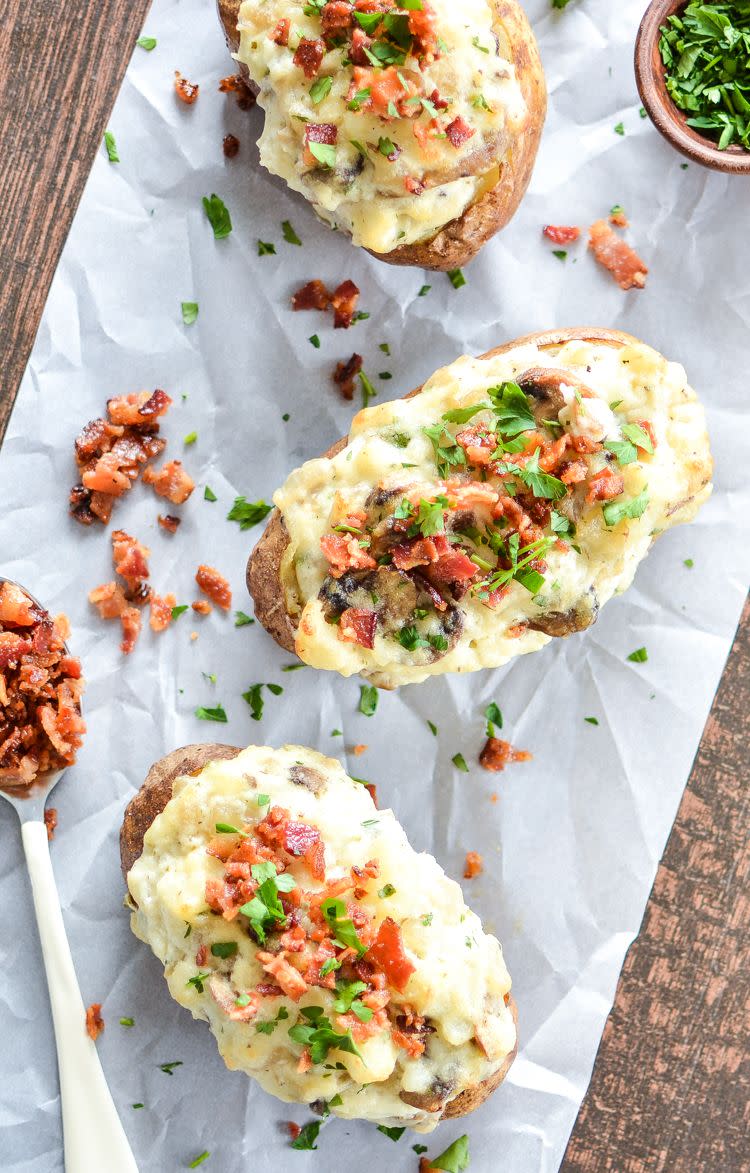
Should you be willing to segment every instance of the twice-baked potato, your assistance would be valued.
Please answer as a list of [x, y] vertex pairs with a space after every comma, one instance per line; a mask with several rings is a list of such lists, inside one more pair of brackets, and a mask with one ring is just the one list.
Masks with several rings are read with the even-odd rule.
[[157, 761], [125, 813], [121, 836], [121, 860], [128, 887], [132, 929], [160, 958], [172, 997], [209, 1025], [228, 1068], [244, 1070], [279, 1099], [327, 1108], [337, 1116], [429, 1131], [443, 1118], [462, 1115], [476, 1108], [501, 1083], [516, 1053], [516, 1015], [502, 949], [465, 905], [459, 885], [447, 878], [432, 856], [414, 852], [391, 810], [378, 810], [365, 786], [350, 779], [338, 762], [303, 747], [268, 748], [194, 744]]
[[277, 507], [250, 559], [247, 576], [258, 619], [282, 646], [313, 666], [349, 675], [359, 672], [383, 688], [420, 681], [433, 674], [495, 666], [591, 625], [603, 603], [627, 587], [656, 536], [671, 526], [691, 519], [710, 493], [712, 466], [704, 414], [682, 368], [627, 334], [584, 327], [531, 335], [477, 358], [461, 357], [404, 399], [368, 407], [355, 415], [349, 437], [293, 473], [273, 497]]
[[546, 112], [546, 88], [536, 43], [525, 14], [514, 0], [409, 0], [408, 4], [366, 0], [219, 0], [219, 13], [230, 46], [266, 115], [259, 146], [261, 163], [306, 198], [324, 222], [351, 235], [354, 242], [389, 263], [447, 270], [463, 266], [513, 215], [529, 183]]

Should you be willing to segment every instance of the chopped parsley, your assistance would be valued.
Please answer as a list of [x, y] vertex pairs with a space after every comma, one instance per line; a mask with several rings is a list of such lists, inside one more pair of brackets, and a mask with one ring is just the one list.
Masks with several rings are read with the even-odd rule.
[[361, 1059], [362, 1057], [352, 1037], [351, 1032], [340, 1034], [333, 1030], [330, 1021], [324, 1014], [322, 1007], [316, 1006], [309, 1006], [301, 1009], [300, 1018], [288, 1031], [289, 1037], [294, 1041], [308, 1048], [313, 1064], [324, 1063], [330, 1049], [338, 1049], [353, 1054]]
[[209, 197], [203, 196], [202, 203], [206, 216], [213, 230], [214, 238], [218, 240], [228, 237], [232, 230], [232, 224], [230, 214], [222, 199], [214, 193]]
[[370, 399], [375, 397], [377, 394], [376, 390], [368, 377], [364, 371], [360, 371], [358, 375], [362, 390], [362, 401], [363, 407], [367, 407]]
[[184, 613], [188, 610], [188, 605], [175, 605], [171, 610], [171, 617], [172, 621], [176, 620]]
[[321, 344], [319, 336], [317, 334], [313, 334], [308, 340], [314, 348], [319, 349]]
[[286, 242], [294, 245], [301, 246], [302, 242], [289, 220], [282, 221], [282, 232], [283, 238]]
[[420, 287], [417, 296], [422, 297], [426, 296], [429, 292], [431, 290], [432, 286], [428, 284], [425, 284]]
[[620, 122], [614, 126], [614, 132], [620, 136], [624, 136], [625, 132], [624, 123]]
[[584, 717], [585, 722], [595, 726], [599, 726], [599, 721], [597, 717]]
[[193, 1159], [187, 1166], [190, 1170], [196, 1168], [209, 1158], [210, 1154], [208, 1150], [206, 1150]]
[[199, 994], [203, 994], [204, 990], [204, 983], [211, 975], [210, 971], [200, 972], [189, 978], [185, 985], [190, 986], [194, 986], [196, 990]]
[[457, 268], [452, 270], [447, 271], [447, 276], [451, 283], [454, 289], [458, 290], [467, 283], [466, 279], [461, 269]]
[[159, 1069], [166, 1074], [171, 1076], [176, 1067], [183, 1065], [182, 1061], [174, 1061], [170, 1062], [159, 1064]]
[[649, 501], [646, 485], [643, 490], [634, 498], [610, 501], [603, 505], [602, 511], [605, 523], [608, 527], [614, 526], [626, 518], [633, 519], [639, 519], [648, 507]]
[[427, 426], [422, 429], [432, 443], [438, 471], [443, 478], [448, 476], [453, 467], [466, 465], [466, 459], [464, 451], [459, 445], [443, 423], [439, 423], [433, 426]]
[[360, 691], [359, 712], [368, 717], [373, 716], [377, 709], [378, 701], [378, 691], [376, 687], [368, 685], [360, 685]]
[[157, 44], [157, 40], [155, 37], [147, 36], [142, 36], [136, 41], [137, 46], [149, 52], [155, 48]]
[[185, 446], [189, 446], [193, 444], [197, 441], [198, 437], [197, 431], [193, 431], [184, 437], [183, 442]]
[[648, 659], [648, 653], [645, 646], [632, 651], [627, 657], [627, 660], [631, 662], [640, 663], [646, 662]]
[[220, 704], [214, 707], [209, 707], [199, 706], [195, 711], [195, 716], [200, 719], [213, 721], [221, 723], [227, 723], [228, 719], [224, 707]]
[[224, 942], [216, 942], [211, 945], [211, 954], [216, 957], [224, 959], [232, 956], [237, 953], [238, 945], [236, 941], [228, 941]]
[[108, 129], [104, 134], [104, 142], [108, 158], [111, 163], [119, 163], [120, 161], [114, 136]]
[[437, 736], [438, 728], [429, 718], [426, 722], [433, 736]]
[[694, 566], [694, 561], [691, 557], [684, 560], [683, 565], [687, 568], [692, 569]]
[[210, 486], [206, 485], [204, 491], [204, 500], [211, 502], [216, 502], [218, 498]]
[[567, 250], [560, 249], [552, 250], [552, 255], [554, 255], [559, 261], [564, 262], [566, 261], [568, 254]]
[[503, 724], [503, 718], [501, 710], [495, 702], [491, 702], [486, 706], [484, 714], [487, 722], [487, 736], [492, 738], [495, 734], [495, 727], [502, 730]]
[[429, 1168], [443, 1170], [447, 1173], [461, 1173], [469, 1167], [469, 1143], [468, 1136], [464, 1134], [455, 1141], [442, 1153], [431, 1161]]
[[[365, 953], [366, 947], [359, 938], [355, 927], [351, 919], [346, 916], [346, 906], [344, 902], [334, 897], [329, 897], [321, 902], [320, 908], [326, 921], [333, 931], [334, 935], [334, 943], [343, 948], [351, 947], [355, 949], [360, 956]], [[376, 824], [377, 820], [368, 820], [368, 821]]]
[[377, 1130], [391, 1140], [395, 1142], [399, 1140], [405, 1131], [405, 1126], [397, 1127], [391, 1127], [383, 1125], [378, 1125]]
[[286, 924], [286, 914], [281, 903], [279, 893], [292, 891], [296, 886], [296, 880], [288, 873], [278, 874], [275, 865], [269, 862], [251, 865], [252, 875], [258, 886], [252, 899], [240, 907], [240, 912], [250, 920], [250, 927], [260, 944], [265, 943], [266, 933]]
[[276, 255], [276, 250], [275, 245], [271, 242], [265, 242], [259, 239], [257, 240], [257, 248], [258, 256], [271, 255]]
[[122, 1017], [119, 1019], [119, 1023], [121, 1026], [129, 1028], [134, 1027], [135, 1023], [135, 1019], [131, 1017]]
[[317, 1146], [316, 1141], [323, 1123], [321, 1120], [307, 1122], [301, 1129], [299, 1134], [291, 1143], [292, 1148], [298, 1150], [317, 1150]]
[[462, 753], [456, 753], [451, 759], [454, 766], [458, 769], [464, 772], [469, 772], [469, 768]]
[[181, 304], [181, 311], [183, 324], [187, 326], [191, 325], [197, 320], [199, 312], [199, 306], [197, 302], [183, 302]]
[[245, 835], [245, 833], [239, 828], [231, 824], [220, 822], [215, 823], [215, 830], [217, 833]]
[[282, 1005], [274, 1019], [256, 1022], [255, 1026], [256, 1032], [268, 1035], [272, 1034], [281, 1021], [288, 1019], [289, 1013], [286, 1007]]
[[331, 76], [321, 76], [316, 78], [309, 90], [311, 101], [316, 106], [326, 98], [332, 88], [333, 80]]
[[263, 520], [274, 507], [261, 500], [254, 502], [248, 502], [244, 496], [237, 496], [227, 516], [227, 520], [239, 522], [242, 531], [253, 527]]
[[335, 168], [336, 162], [336, 147], [330, 144], [310, 141], [307, 144], [307, 148], [316, 160], [324, 167], [331, 169]]
[[396, 893], [396, 889], [391, 883], [387, 883], [384, 887], [378, 890], [378, 897], [382, 899], [388, 898]]
[[255, 622], [254, 618], [241, 611], [235, 611], [235, 620], [234, 627], [242, 627], [248, 625], [253, 625]]

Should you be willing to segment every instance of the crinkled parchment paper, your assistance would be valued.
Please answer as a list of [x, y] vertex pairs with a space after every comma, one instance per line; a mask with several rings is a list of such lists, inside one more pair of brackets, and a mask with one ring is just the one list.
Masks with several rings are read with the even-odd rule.
[[[395, 1144], [370, 1126], [331, 1122], [321, 1132], [317, 1153], [292, 1152], [281, 1121], [310, 1119], [305, 1109], [284, 1107], [223, 1066], [208, 1031], [170, 1000], [155, 957], [129, 934], [116, 838], [123, 808], [154, 758], [186, 741], [303, 742], [335, 755], [365, 742], [366, 754], [348, 760], [352, 772], [377, 782], [383, 805], [392, 805], [416, 847], [432, 852], [458, 878], [468, 848], [484, 854], [485, 874], [465, 884], [469, 900], [504, 944], [519, 1007], [521, 1050], [505, 1086], [470, 1119], [443, 1124], [428, 1143], [433, 1157], [465, 1130], [470, 1134], [472, 1169], [532, 1173], [557, 1169], [587, 1083], [625, 951], [636, 932], [741, 610], [750, 564], [745, 523], [750, 503], [742, 451], [747, 383], [750, 277], [745, 246], [750, 183], [685, 165], [640, 115], [631, 55], [642, 1], [583, 0], [556, 14], [545, 0], [529, 0], [550, 86], [550, 112], [532, 187], [516, 219], [467, 270], [468, 285], [456, 292], [445, 276], [381, 265], [320, 225], [304, 203], [255, 166], [260, 112], [244, 113], [216, 85], [231, 70], [210, 0], [156, 0], [144, 31], [159, 39], [154, 52], [136, 49], [110, 123], [122, 162], [97, 158], [58, 271], [0, 460], [0, 569], [72, 618], [74, 649], [85, 661], [88, 737], [79, 763], [53, 797], [61, 818], [52, 854], [84, 1002], [103, 1000], [107, 1026], [98, 1048], [141, 1169], [178, 1170], [207, 1148], [207, 1170], [416, 1169], [410, 1134]], [[119, 654], [117, 625], [101, 622], [85, 600], [89, 588], [111, 577], [109, 531], [80, 527], [66, 515], [74, 435], [113, 395], [161, 385], [176, 400], [162, 431], [199, 482], [175, 537], [157, 528], [158, 498], [140, 484], [116, 510], [115, 521], [152, 547], [152, 583], [190, 603], [196, 564], [208, 560], [231, 577], [236, 609], [252, 610], [244, 588], [244, 561], [256, 537], [224, 519], [236, 494], [268, 498], [290, 469], [346, 432], [352, 411], [328, 382], [333, 364], [357, 349], [382, 398], [404, 392], [464, 351], [477, 353], [530, 330], [585, 323], [624, 328], [684, 363], [707, 407], [717, 469], [715, 495], [694, 524], [662, 537], [626, 596], [609, 604], [593, 629], [497, 671], [431, 681], [382, 696], [373, 719], [358, 714], [359, 684], [305, 669], [284, 675], [289, 659], [257, 625], [235, 628], [231, 617], [183, 615], [163, 636], [146, 631], [131, 658]], [[43, 971], [13, 812], [3, 808], [0, 872], [3, 1169], [44, 1173], [61, 1168], [58, 1085]], [[589, 224], [619, 202], [632, 218], [632, 238], [652, 269], [645, 292], [622, 293], [579, 244], [562, 264], [540, 234], [544, 222]], [[290, 313], [289, 293], [311, 277], [357, 281], [369, 319], [337, 333], [321, 315]], [[494, 698], [504, 711], [506, 734], [535, 758], [494, 777], [477, 767], [485, 705]], [[214, 191], [227, 202], [235, 227], [228, 240], [214, 241], [200, 199]], [[259, 680], [284, 685], [255, 723], [240, 693]], [[195, 107], [179, 105], [171, 90], [175, 68], [202, 87]], [[228, 725], [200, 722], [193, 709], [222, 702]], [[225, 162], [220, 143], [228, 131], [242, 141], [239, 157]], [[198, 322], [183, 326], [180, 301], [199, 302]], [[284, 242], [280, 221], [289, 218], [304, 245]], [[649, 662], [627, 663], [627, 654], [644, 644]], [[276, 255], [257, 256], [258, 238], [276, 245]], [[450, 763], [459, 750], [471, 765], [467, 775]], [[170, 1077], [158, 1065], [180, 1060]]]

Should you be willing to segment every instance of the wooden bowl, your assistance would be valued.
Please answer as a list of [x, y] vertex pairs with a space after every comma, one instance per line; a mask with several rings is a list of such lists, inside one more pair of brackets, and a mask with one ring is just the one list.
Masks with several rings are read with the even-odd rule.
[[687, 125], [687, 114], [678, 108], [672, 100], [666, 88], [665, 71], [659, 50], [660, 30], [668, 18], [684, 7], [687, 0], [652, 0], [641, 22], [635, 46], [635, 69], [637, 85], [643, 105], [656, 128], [669, 143], [689, 159], [704, 166], [730, 174], [750, 175], [750, 152], [735, 145], [720, 151], [714, 140], [705, 137]]

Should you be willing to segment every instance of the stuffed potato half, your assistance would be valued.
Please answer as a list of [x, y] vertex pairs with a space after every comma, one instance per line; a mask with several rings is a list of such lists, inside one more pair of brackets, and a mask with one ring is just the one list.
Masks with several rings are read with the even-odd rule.
[[533, 33], [517, 0], [410, 0], [401, 7], [389, 0], [374, 4], [367, 0], [243, 0], [219, 0], [219, 12], [228, 40], [266, 115], [259, 144], [261, 163], [306, 198], [324, 222], [349, 234], [354, 242], [390, 263], [445, 269], [461, 267], [512, 217], [528, 185], [546, 113], [545, 82]]
[[301, 746], [267, 747], [188, 746], [157, 762], [126, 812], [121, 835], [121, 857], [132, 909], [132, 929], [160, 958], [171, 995], [198, 1019], [207, 1020], [228, 1068], [243, 1070], [279, 1099], [328, 1107], [335, 1115], [429, 1131], [442, 1119], [471, 1112], [500, 1084], [516, 1051], [515, 1009], [501, 947], [464, 903], [459, 886], [446, 877], [432, 856], [415, 853], [391, 811], [376, 809], [366, 787], [349, 779], [338, 762]]
[[704, 413], [682, 367], [632, 337], [618, 332], [585, 328], [529, 336], [478, 358], [463, 357], [434, 374], [417, 394], [359, 411], [347, 440], [293, 472], [274, 498], [277, 508], [248, 564], [248, 585], [260, 620], [278, 642], [308, 663], [348, 675], [359, 672], [383, 688], [420, 681], [436, 673], [492, 667], [591, 625], [604, 602], [626, 589], [655, 538], [674, 524], [690, 520], [710, 493], [712, 466]]

